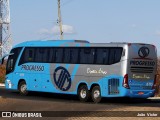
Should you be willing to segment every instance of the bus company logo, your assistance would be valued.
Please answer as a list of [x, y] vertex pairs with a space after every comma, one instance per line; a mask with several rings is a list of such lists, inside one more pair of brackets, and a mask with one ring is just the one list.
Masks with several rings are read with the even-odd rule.
[[60, 90], [65, 91], [69, 90], [71, 86], [71, 77], [68, 71], [66, 70], [68, 69], [64, 69], [66, 68], [59, 66], [61, 67], [57, 67], [55, 70], [54, 74], [53, 78], [54, 76], [54, 81], [56, 85]]
[[138, 52], [139, 57], [144, 58], [146, 58], [149, 54], [150, 50], [149, 52], [149, 48], [145, 47], [141, 47]]

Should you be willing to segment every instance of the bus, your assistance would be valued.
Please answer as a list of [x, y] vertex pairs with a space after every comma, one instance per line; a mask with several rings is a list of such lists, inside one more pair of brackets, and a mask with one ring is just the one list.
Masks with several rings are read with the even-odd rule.
[[18, 90], [21, 95], [27, 95], [29, 91], [48, 92], [62, 94], [69, 94], [78, 95], [80, 101], [85, 102], [91, 99], [96, 103], [100, 102], [103, 97], [111, 98], [118, 97], [141, 98], [146, 98], [154, 96], [155, 92], [156, 83], [157, 55], [156, 48], [153, 44], [135, 43], [91, 43], [87, 41], [81, 40], [48, 40], [44, 41], [38, 40], [36, 41], [29, 41], [21, 43], [15, 46], [11, 51], [8, 57], [6, 69], [6, 76], [5, 85], [6, 89], [13, 90]]

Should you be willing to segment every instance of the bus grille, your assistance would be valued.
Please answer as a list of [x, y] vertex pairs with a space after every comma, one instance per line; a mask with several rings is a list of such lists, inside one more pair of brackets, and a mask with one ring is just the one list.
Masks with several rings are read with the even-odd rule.
[[154, 69], [153, 67], [131, 67], [131, 72], [136, 73], [152, 73]]
[[112, 78], [114, 79], [109, 79], [108, 82], [108, 94], [111, 95], [115, 94], [119, 94], [119, 89], [118, 91], [119, 83], [119, 79], [116, 79]]
[[152, 86], [143, 86], [137, 85], [133, 85], [132, 84], [131, 89], [139, 90], [140, 89], [147, 90], [151, 90], [152, 88]]

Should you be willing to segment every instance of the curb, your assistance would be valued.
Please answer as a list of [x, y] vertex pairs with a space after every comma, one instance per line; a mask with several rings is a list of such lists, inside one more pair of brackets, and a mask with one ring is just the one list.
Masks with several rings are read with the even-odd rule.
[[[1, 83], [0, 82], [0, 87], [5, 87], [5, 84]], [[0, 96], [0, 100], [2, 97], [3, 96]]]
[[5, 84], [1, 83], [0, 82], [0, 87], [5, 87]]
[[147, 99], [155, 99], [160, 100], [160, 97], [151, 97], [149, 98]]

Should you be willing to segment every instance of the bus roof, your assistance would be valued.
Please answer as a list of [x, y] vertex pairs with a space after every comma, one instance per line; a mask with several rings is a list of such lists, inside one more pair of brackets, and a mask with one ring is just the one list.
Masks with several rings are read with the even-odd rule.
[[73, 43], [77, 44], [75, 43], [80, 44], [78, 43], [82, 44], [79, 46], [97, 46], [95, 45], [100, 46], [122, 46], [134, 44], [137, 45], [135, 44], [140, 45], [150, 45], [152, 44], [138, 43], [132, 43], [122, 42], [118, 42], [102, 43], [90, 43], [89, 41], [83, 40], [32, 40], [34, 41], [29, 41], [23, 42], [19, 44], [18, 44], [13, 48], [20, 47], [37, 47], [35, 46], [39, 47], [43, 47], [54, 46], [67, 46], [67, 44]]
[[81, 43], [90, 43], [88, 41], [84, 40], [31, 40], [33, 41], [29, 41], [23, 42], [21, 43], [16, 45], [15, 47], [20, 47], [25, 46], [23, 47], [27, 46], [25, 47], [32, 46], [58, 46], [59, 44], [72, 43], [76, 43], [74, 42]]

